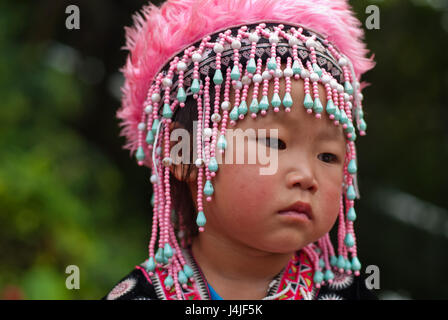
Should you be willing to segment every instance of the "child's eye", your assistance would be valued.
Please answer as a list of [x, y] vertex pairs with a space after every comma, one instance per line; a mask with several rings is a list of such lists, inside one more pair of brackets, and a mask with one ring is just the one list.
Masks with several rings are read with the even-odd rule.
[[[338, 158], [336, 155], [329, 153], [323, 153], [318, 156], [319, 157], [321, 157], [318, 159], [320, 159], [325, 162], [335, 162], [339, 159]], [[322, 157], [319, 156], [323, 155]], [[323, 160], [322, 159], [323, 157]]]
[[[268, 137], [264, 138], [264, 137], [262, 138], [257, 138], [258, 140], [263, 142], [266, 146], [271, 147], [276, 147], [279, 149], [285, 149], [286, 147], [286, 145], [282, 140], [274, 138]], [[273, 141], [277, 141], [277, 143], [276, 143]]]

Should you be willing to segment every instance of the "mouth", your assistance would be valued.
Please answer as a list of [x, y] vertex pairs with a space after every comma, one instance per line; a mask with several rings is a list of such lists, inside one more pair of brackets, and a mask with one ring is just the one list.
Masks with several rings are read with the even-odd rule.
[[296, 217], [304, 219], [311, 220], [312, 218], [312, 210], [311, 206], [307, 203], [298, 201], [286, 208], [282, 210], [278, 211], [278, 214], [286, 216]]

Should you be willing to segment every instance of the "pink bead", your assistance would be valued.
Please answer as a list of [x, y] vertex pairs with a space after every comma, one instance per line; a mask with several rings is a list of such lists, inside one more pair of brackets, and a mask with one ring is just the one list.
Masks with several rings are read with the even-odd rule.
[[352, 136], [351, 132], [350, 134], [349, 132], [347, 135], [347, 138], [351, 138]]
[[355, 276], [359, 276], [360, 274], [360, 272], [358, 271], [356, 271], [354, 272]]
[[360, 135], [363, 136], [367, 135], [366, 134], [366, 132], [364, 131], [360, 131]]
[[216, 176], [216, 172], [211, 172], [211, 176], [214, 177]]
[[339, 125], [339, 121], [337, 120], [333, 123], [337, 126]]
[[138, 165], [141, 166], [143, 166], [144, 162], [142, 161], [138, 161]]
[[321, 113], [320, 115], [319, 113], [314, 116], [318, 119], [322, 118], [321, 117]]
[[261, 113], [263, 116], [266, 115], [266, 110], [262, 110]]
[[204, 228], [203, 227], [199, 227], [199, 232], [204, 232]]
[[244, 115], [242, 113], [240, 116], [239, 114], [239, 119], [242, 120], [244, 119]]
[[288, 113], [292, 110], [290, 108], [287, 108], [286, 107], [285, 112], [289, 112]]
[[210, 196], [206, 198], [206, 201], [211, 202], [212, 200], [212, 196], [211, 198]]
[[235, 126], [236, 124], [237, 123], [233, 120], [231, 120], [230, 123], [231, 126]]
[[186, 284], [184, 284], [182, 285], [183, 289], [187, 289], [188, 287], [188, 285]]
[[254, 113], [252, 113], [251, 116], [252, 119], [254, 119], [258, 116]]
[[278, 107], [275, 107], [274, 109], [274, 113], [275, 111], [276, 113], [280, 111]]
[[329, 117], [332, 121], [335, 117], [332, 113]]
[[312, 109], [307, 109], [307, 113], [310, 114], [312, 113]]
[[349, 126], [346, 124], [344, 124], [343, 127], [345, 129]]
[[153, 272], [149, 272], [149, 276], [153, 276], [155, 274]]

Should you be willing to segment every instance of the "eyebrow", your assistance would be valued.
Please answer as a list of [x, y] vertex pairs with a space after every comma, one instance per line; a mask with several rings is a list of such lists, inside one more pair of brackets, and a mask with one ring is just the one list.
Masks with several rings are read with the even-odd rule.
[[326, 130], [324, 129], [325, 130], [320, 130], [316, 137], [317, 140], [322, 140], [337, 141], [341, 138], [345, 140], [345, 138], [341, 131], [339, 129], [337, 134], [334, 134], [333, 131]]

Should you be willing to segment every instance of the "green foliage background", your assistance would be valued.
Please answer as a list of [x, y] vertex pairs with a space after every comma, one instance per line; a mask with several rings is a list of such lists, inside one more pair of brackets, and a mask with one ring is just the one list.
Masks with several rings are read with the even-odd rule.
[[[48, 1], [0, 2], [0, 233], [0, 299], [100, 299], [136, 265], [146, 258], [151, 218], [149, 172], [137, 166], [127, 151], [123, 150], [115, 113], [119, 106], [119, 86], [121, 79], [118, 70], [124, 63], [126, 54], [121, 48], [124, 44], [124, 27], [132, 24], [132, 14], [141, 8], [145, 1]], [[381, 289], [377, 292], [382, 299], [395, 296], [417, 299], [448, 298], [445, 275], [447, 269], [448, 205], [445, 189], [448, 176], [445, 164], [448, 157], [447, 105], [443, 94], [448, 87], [448, 71], [446, 59], [448, 41], [448, 3], [434, 0], [402, 0], [370, 1], [351, 1], [361, 22], [367, 19], [365, 8], [371, 4], [378, 5], [381, 15], [381, 30], [365, 30], [368, 47], [375, 55], [378, 66], [363, 79], [373, 84], [365, 90], [365, 116], [368, 126], [368, 135], [358, 139], [361, 199], [358, 203], [359, 219], [356, 226], [362, 264], [377, 264], [381, 271]], [[424, 220], [427, 211], [440, 213], [432, 229], [396, 219], [379, 191], [391, 194], [398, 191], [413, 196], [417, 202], [401, 203], [401, 208], [411, 205]], [[65, 7], [70, 4], [77, 4], [81, 11], [81, 30], [65, 29]], [[80, 269], [81, 281], [79, 290], [68, 290], [65, 286], [67, 265], [77, 265]], [[413, 204], [425, 203], [421, 208]]]

